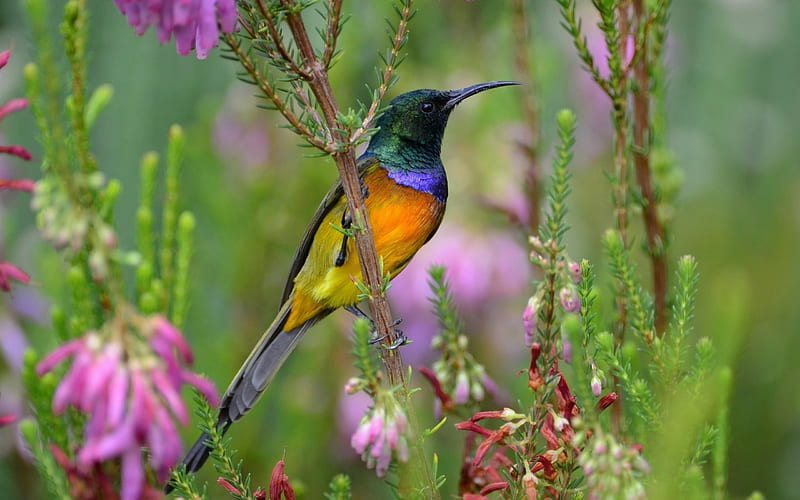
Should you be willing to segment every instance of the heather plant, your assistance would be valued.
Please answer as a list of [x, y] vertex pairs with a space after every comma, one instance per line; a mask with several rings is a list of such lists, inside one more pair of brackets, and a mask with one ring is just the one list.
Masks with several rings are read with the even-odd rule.
[[[606, 254], [599, 263], [572, 254], [567, 241], [572, 165], [580, 114], [566, 109], [556, 114], [551, 176], [544, 181], [541, 129], [552, 125], [539, 115], [535, 83], [519, 95], [528, 140], [520, 141], [526, 198], [523, 211], [510, 217], [511, 225], [525, 236], [535, 278], [515, 330], [492, 333], [528, 356], [524, 365], [499, 367], [517, 374], [527, 389], [521, 393], [494, 383], [508, 374], [491, 373], [455, 304], [445, 264], [430, 269], [430, 302], [439, 327], [430, 344], [437, 357], [429, 366], [406, 367], [398, 341], [400, 327], [388, 307], [389, 281], [374, 246], [355, 163], [357, 147], [369, 140], [402, 60], [416, 8], [412, 0], [398, 0], [369, 102], [343, 107], [330, 82], [335, 65], [347, 61], [338, 44], [347, 24], [342, 1], [256, 0], [196, 2], [116, 0], [116, 4], [139, 35], [156, 36], [162, 44], [174, 39], [178, 53], [204, 59], [218, 49], [256, 93], [252, 104], [277, 112], [313, 155], [333, 158], [355, 223], [339, 230], [356, 240], [364, 281], [354, 280], [372, 315], [353, 324], [351, 359], [356, 371], [343, 390], [349, 396], [364, 393], [370, 402], [348, 442], [353, 453], [386, 482], [385, 497], [441, 498], [449, 487], [465, 500], [561, 498], [726, 498], [731, 360], [692, 326], [701, 268], [692, 255], [672, 256], [670, 222], [679, 174], [664, 140], [666, 77], [663, 55], [671, 5], [669, 0], [593, 0], [608, 53], [607, 75], [590, 52], [574, 0], [557, 0], [563, 27], [586, 71], [611, 102], [615, 152], [607, 173], [614, 223], [596, 242]], [[152, 151], [141, 158], [139, 200], [134, 219], [114, 214], [122, 183], [106, 177], [92, 153], [91, 133], [114, 94], [108, 85], [90, 88], [86, 78], [90, 9], [87, 0], [68, 0], [60, 27], [68, 72], [60, 73], [45, 0], [24, 0], [39, 60], [24, 67], [28, 97], [43, 149], [40, 181], [4, 181], [0, 187], [31, 191], [40, 234], [60, 254], [68, 290], [51, 309], [53, 350], [27, 353], [22, 374], [33, 414], [19, 426], [50, 496], [57, 498], [157, 499], [167, 481], [181, 498], [296, 498], [320, 496], [289, 477], [293, 462], [280, 459], [269, 476], [234, 456], [243, 443], [223, 437], [216, 420], [217, 393], [209, 381], [194, 372], [191, 339], [181, 331], [191, 313], [189, 298], [195, 218], [182, 208], [180, 173], [186, 151], [184, 131], [175, 125], [169, 131], [164, 162]], [[190, 422], [184, 387], [194, 388], [193, 407], [208, 441], [218, 480], [210, 492], [182, 469], [178, 426]], [[532, 43], [526, 2], [513, 1], [514, 68], [520, 80], [534, 80], [527, 56]], [[354, 497], [351, 478], [337, 474], [324, 497], [341, 500]], [[7, 291], [9, 278], [28, 284], [30, 277], [12, 265], [0, 260], [0, 287]], [[456, 428], [460, 446], [431, 450], [445, 427]], [[119, 231], [124, 225], [135, 226], [136, 248], [121, 249]], [[435, 409], [431, 420], [419, 400], [430, 391]], [[439, 467], [445, 454], [460, 464], [457, 472]], [[0, 151], [27, 158], [24, 148]], [[632, 221], [641, 214], [641, 229]]]

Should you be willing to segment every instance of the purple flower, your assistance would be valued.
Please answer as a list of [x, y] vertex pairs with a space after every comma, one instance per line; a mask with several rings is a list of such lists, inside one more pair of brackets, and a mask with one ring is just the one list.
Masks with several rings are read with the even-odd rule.
[[536, 326], [540, 301], [537, 296], [532, 296], [529, 300], [522, 316], [525, 336], [524, 335], [525, 345], [529, 347], [533, 345], [536, 337]]
[[377, 406], [369, 413], [363, 417], [359, 426], [351, 437], [351, 445], [356, 452], [361, 455], [369, 468], [375, 468], [377, 477], [383, 477], [386, 473], [393, 457], [399, 462], [406, 462], [408, 458], [408, 446], [405, 434], [407, 430], [407, 420], [405, 414], [394, 402], [389, 412], [382, 406]]
[[559, 297], [563, 308], [566, 312], [575, 313], [579, 311], [581, 304], [580, 299], [574, 286], [570, 285], [562, 288], [559, 293]]
[[143, 35], [150, 26], [156, 26], [159, 43], [165, 43], [175, 36], [177, 52], [181, 55], [187, 55], [194, 47], [197, 59], [206, 59], [210, 49], [217, 45], [219, 33], [217, 27], [218, 20], [223, 33], [232, 33], [235, 28], [237, 14], [235, 0], [114, 0], [119, 9], [128, 19], [129, 24], [134, 27], [137, 35]]
[[390, 296], [394, 313], [404, 319], [402, 330], [415, 342], [404, 348], [404, 356], [408, 358], [412, 365], [425, 363], [424, 356], [430, 356], [429, 341], [438, 331], [437, 320], [431, 308], [428, 270], [432, 264], [446, 265], [445, 276], [450, 285], [455, 305], [467, 322], [483, 322], [491, 327], [490, 331], [503, 331], [498, 325], [506, 318], [505, 314], [497, 316], [490, 311], [499, 309], [496, 305], [515, 297], [528, 285], [530, 269], [527, 254], [508, 232], [489, 231], [479, 233], [457, 225], [444, 223], [432, 241], [422, 248], [404, 271], [393, 281]]
[[130, 331], [111, 331], [108, 339], [97, 332], [90, 332], [61, 346], [39, 363], [36, 373], [43, 375], [68, 358], [72, 359], [71, 367], [57, 387], [53, 400], [54, 413], [61, 414], [69, 405], [88, 415], [83, 444], [77, 454], [77, 466], [89, 469], [98, 463], [121, 459], [121, 500], [138, 500], [146, 483], [146, 476], [141, 448], [149, 449], [149, 461], [157, 479], [162, 482], [166, 480], [170, 469], [180, 459], [181, 445], [175, 424], [176, 420], [185, 426], [188, 422], [188, 411], [179, 394], [184, 385], [195, 386], [213, 405], [217, 405], [217, 395], [210, 383], [184, 368], [191, 362], [191, 351], [179, 331], [161, 316], [144, 320], [143, 334], [149, 341], [150, 354], [142, 354], [142, 347], [126, 352], [128, 344], [115, 340], [125, 334], [133, 336]]

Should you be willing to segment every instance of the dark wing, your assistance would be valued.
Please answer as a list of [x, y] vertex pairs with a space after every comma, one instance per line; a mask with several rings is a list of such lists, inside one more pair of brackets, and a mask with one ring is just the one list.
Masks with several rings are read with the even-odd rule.
[[[307, 256], [315, 235], [321, 223], [330, 210], [335, 206], [344, 195], [344, 191], [340, 179], [337, 179], [336, 184], [331, 188], [322, 201], [306, 229], [294, 256], [281, 299], [281, 305], [285, 303], [289, 298], [293, 290], [295, 278], [302, 268], [305, 263]], [[358, 161], [359, 178], [363, 181], [366, 174], [374, 169], [378, 164], [377, 158], [371, 156], [366, 158], [362, 156]]]

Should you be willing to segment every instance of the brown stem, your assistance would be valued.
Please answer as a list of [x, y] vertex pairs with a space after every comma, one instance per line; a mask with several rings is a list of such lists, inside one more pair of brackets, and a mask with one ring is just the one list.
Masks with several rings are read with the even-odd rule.
[[248, 75], [263, 94], [268, 97], [275, 107], [286, 119], [296, 132], [303, 137], [313, 146], [324, 151], [327, 151], [327, 145], [313, 134], [291, 110], [281, 98], [276, 93], [275, 89], [261, 73], [256, 66], [255, 62], [249, 57], [247, 51], [243, 50], [237, 37], [232, 34], [225, 34], [221, 37], [229, 47], [240, 63]]
[[525, 0], [514, 0], [513, 9], [514, 59], [515, 72], [520, 80], [528, 82], [527, 92], [520, 93], [520, 103], [522, 108], [525, 125], [531, 138], [529, 143], [520, 142], [518, 143], [527, 160], [527, 164], [525, 172], [525, 188], [528, 199], [528, 234], [537, 235], [540, 223], [541, 181], [541, 172], [538, 154], [539, 150], [539, 126], [537, 102], [534, 96], [535, 88], [531, 78], [532, 71], [530, 66], [528, 48], [531, 44], [525, 7]]
[[328, 21], [325, 33], [325, 47], [322, 59], [323, 66], [326, 70], [330, 69], [332, 59], [336, 49], [336, 44], [340, 31], [341, 7], [344, 0], [328, 0]]
[[[383, 279], [378, 261], [372, 230], [363, 201], [360, 181], [353, 150], [348, 148], [333, 153], [348, 203], [348, 208], [360, 230], [355, 232], [355, 239], [362, 275], [370, 291], [369, 303], [374, 324], [380, 337], [385, 337], [388, 344], [394, 344], [397, 339], [388, 302], [382, 290]], [[336, 120], [338, 109], [325, 67], [315, 54], [303, 21], [294, 0], [280, 0], [287, 11], [286, 20], [310, 77], [308, 83], [319, 104], [326, 122], [331, 132], [333, 141], [338, 144], [344, 143], [348, 138], [343, 137]], [[386, 350], [383, 359], [390, 384], [405, 386], [405, 375], [400, 350]]]
[[264, 4], [263, 0], [257, 0], [258, 7], [261, 14], [267, 22], [266, 23], [269, 34], [275, 48], [280, 57], [276, 59], [285, 61], [288, 71], [305, 80], [309, 80], [310, 76], [307, 71], [300, 67], [291, 56], [283, 41], [277, 25], [268, 7]]
[[[642, 196], [642, 213], [646, 231], [648, 252], [651, 259], [655, 309], [655, 329], [658, 334], [663, 333], [667, 320], [666, 300], [667, 286], [667, 264], [664, 250], [665, 240], [664, 229], [657, 215], [657, 204], [652, 182], [650, 164], [650, 108], [649, 96], [650, 84], [647, 51], [647, 38], [644, 36], [642, 43], [642, 56], [633, 68], [636, 86], [633, 96], [634, 119], [633, 126], [633, 156], [636, 180]], [[633, 0], [633, 9], [636, 20], [641, 23], [647, 22], [643, 0]]]

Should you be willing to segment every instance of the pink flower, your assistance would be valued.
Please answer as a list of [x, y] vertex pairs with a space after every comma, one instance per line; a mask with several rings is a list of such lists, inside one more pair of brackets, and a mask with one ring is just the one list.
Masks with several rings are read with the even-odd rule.
[[533, 296], [529, 300], [522, 316], [525, 336], [524, 335], [525, 345], [531, 347], [535, 341], [536, 335], [536, 325], [538, 316], [539, 302], [540, 302], [537, 296]]
[[389, 413], [381, 406], [372, 409], [372, 411], [363, 417], [359, 426], [351, 438], [351, 445], [356, 452], [361, 455], [369, 468], [374, 468], [378, 477], [385, 476], [393, 457], [399, 462], [407, 462], [409, 454], [407, 441], [405, 435], [407, 428], [407, 420], [405, 415], [399, 407], [393, 404], [394, 408]]
[[150, 356], [125, 351], [127, 344], [114, 340], [104, 339], [98, 332], [90, 332], [61, 346], [39, 363], [36, 373], [43, 375], [68, 358], [72, 359], [71, 367], [56, 389], [53, 400], [53, 410], [59, 415], [69, 405], [88, 415], [83, 445], [77, 454], [77, 465], [87, 469], [103, 462], [121, 459], [121, 500], [139, 500], [146, 483], [142, 447], [149, 449], [149, 462], [158, 480], [163, 482], [180, 457], [181, 445], [175, 424], [176, 420], [185, 426], [188, 422], [188, 412], [179, 394], [184, 385], [195, 386], [212, 404], [217, 405], [217, 394], [211, 384], [183, 368], [191, 361], [191, 353], [179, 331], [159, 315], [147, 321], [143, 333], [149, 339]]
[[13, 280], [27, 285], [30, 281], [30, 277], [18, 268], [8, 262], [0, 261], [0, 289], [8, 293], [11, 289], [9, 280]]
[[582, 278], [582, 274], [580, 264], [571, 260], [568, 264], [568, 268], [572, 281], [576, 284], [580, 284]]
[[470, 394], [470, 386], [468, 374], [463, 370], [458, 372], [456, 379], [456, 383], [453, 398], [454, 403], [460, 405], [466, 404], [469, 400]]
[[500, 309], [495, 306], [515, 297], [528, 286], [530, 270], [527, 254], [510, 233], [495, 231], [480, 233], [457, 225], [444, 223], [434, 238], [419, 251], [406, 269], [393, 280], [390, 295], [393, 312], [404, 320], [401, 328], [414, 342], [404, 348], [404, 355], [414, 364], [424, 363], [424, 356], [430, 356], [429, 341], [438, 331], [437, 320], [431, 308], [428, 269], [434, 264], [446, 266], [445, 276], [450, 285], [454, 302], [466, 322], [484, 322], [492, 327], [486, 331], [503, 331], [499, 326], [507, 316], [493, 314], [489, 311]]
[[217, 45], [219, 33], [217, 27], [218, 20], [223, 33], [234, 32], [237, 12], [235, 0], [114, 0], [119, 9], [128, 19], [129, 24], [134, 27], [137, 35], [142, 35], [152, 26], [156, 26], [159, 43], [165, 43], [175, 36], [177, 52], [181, 55], [187, 55], [194, 48], [198, 59], [205, 59], [210, 49]]
[[581, 304], [580, 299], [574, 287], [570, 285], [562, 288], [559, 293], [559, 297], [563, 308], [566, 312], [575, 313], [579, 311]]
[[[27, 99], [21, 98], [17, 98], [10, 101], [3, 105], [0, 105], [0, 121], [2, 121], [4, 117], [14, 112], [18, 111], [27, 107], [28, 103]], [[16, 145], [4, 146], [0, 145], [0, 153], [10, 154], [21, 158], [25, 160], [30, 160], [32, 157], [29, 151], [23, 147]], [[7, 63], [10, 58], [10, 51], [8, 50], [0, 52], [0, 69], [2, 69]]]

